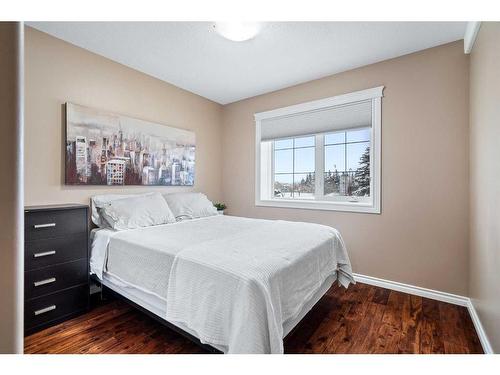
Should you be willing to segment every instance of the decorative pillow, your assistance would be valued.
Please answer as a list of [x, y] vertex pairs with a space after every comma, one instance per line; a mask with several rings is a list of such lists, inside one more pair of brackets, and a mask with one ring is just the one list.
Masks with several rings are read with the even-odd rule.
[[132, 194], [108, 194], [96, 195], [91, 198], [91, 218], [93, 223], [99, 227], [104, 228], [109, 228], [108, 223], [103, 219], [101, 214], [102, 208], [110, 204], [110, 202], [120, 199], [136, 197], [154, 194], [149, 192], [148, 193]]
[[172, 212], [177, 220], [181, 220], [198, 218], [217, 215], [217, 209], [214, 207], [212, 202], [207, 198], [205, 194], [199, 193], [175, 193], [171, 194], [167, 194], [163, 195]]
[[137, 228], [176, 222], [175, 218], [165, 200], [160, 193], [153, 193], [151, 194], [114, 200], [102, 208], [102, 216], [114, 230], [120, 230], [133, 229]]

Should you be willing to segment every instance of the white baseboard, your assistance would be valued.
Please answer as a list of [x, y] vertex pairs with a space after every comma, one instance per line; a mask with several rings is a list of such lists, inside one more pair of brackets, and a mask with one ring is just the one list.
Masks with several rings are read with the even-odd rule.
[[494, 353], [483, 327], [472, 302], [469, 297], [462, 296], [420, 287], [393, 281], [357, 274], [355, 272], [354, 277], [355, 281], [392, 290], [398, 291], [431, 299], [453, 304], [467, 307], [477, 333], [484, 351], [487, 354], [492, 354]]
[[354, 279], [359, 282], [402, 292], [427, 298], [467, 307], [469, 303], [469, 298], [464, 296], [438, 291], [420, 287], [402, 283], [368, 276], [358, 274], [354, 274]]
[[484, 329], [478, 315], [476, 310], [471, 300], [469, 298], [469, 302], [467, 307], [477, 333], [479, 338], [485, 354], [495, 354]]

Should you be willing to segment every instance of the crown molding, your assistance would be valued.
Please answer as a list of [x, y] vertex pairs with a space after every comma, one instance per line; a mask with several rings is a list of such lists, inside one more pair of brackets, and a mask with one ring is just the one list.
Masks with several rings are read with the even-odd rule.
[[466, 54], [470, 54], [472, 50], [478, 34], [479, 30], [481, 26], [481, 22], [479, 21], [472, 21], [467, 23], [467, 25], [464, 37], [464, 53]]

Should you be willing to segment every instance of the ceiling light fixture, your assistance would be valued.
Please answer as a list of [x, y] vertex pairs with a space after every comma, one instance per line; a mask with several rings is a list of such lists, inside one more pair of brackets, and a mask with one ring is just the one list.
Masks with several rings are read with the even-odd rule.
[[260, 31], [261, 25], [259, 22], [216, 22], [214, 26], [216, 32], [225, 38], [230, 40], [239, 42], [249, 40], [255, 37], [258, 33]]

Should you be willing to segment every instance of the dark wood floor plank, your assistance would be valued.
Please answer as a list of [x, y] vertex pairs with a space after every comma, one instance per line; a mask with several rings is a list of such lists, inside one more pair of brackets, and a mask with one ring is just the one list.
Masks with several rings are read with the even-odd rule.
[[[344, 288], [336, 290], [335, 293], [339, 301], [336, 309], [330, 309], [327, 316], [324, 318], [311, 338], [307, 343], [303, 353], [328, 353], [332, 352], [332, 348], [338, 340], [342, 341], [347, 340], [352, 330], [351, 326], [346, 318], [349, 313], [351, 308], [356, 305], [359, 292], [363, 287], [362, 285], [356, 285], [356, 287], [345, 289]], [[320, 302], [323, 303], [323, 298]]]
[[422, 318], [422, 298], [418, 296], [409, 296], [405, 301], [402, 312], [402, 326], [401, 335], [398, 348], [398, 353], [409, 354], [418, 353], [420, 349]]
[[456, 341], [450, 342], [448, 341], [444, 341], [444, 344], [445, 354], [468, 354], [470, 353], [468, 347], [466, 347], [456, 343]]
[[379, 330], [382, 324], [382, 319], [386, 306], [368, 301], [365, 317], [360, 323], [358, 328], [354, 334], [354, 336], [348, 345], [339, 345], [336, 349], [338, 353], [365, 354], [373, 353], [375, 346]]
[[372, 302], [385, 305], [387, 304], [390, 292], [390, 290], [388, 289], [382, 288], [378, 288], [374, 287], [375, 292], [373, 298], [372, 296], [371, 302]]
[[464, 323], [458, 310], [464, 307], [448, 304], [440, 304], [439, 306], [440, 318], [442, 327], [446, 328], [442, 330], [443, 341], [457, 346], [464, 347], [468, 347], [467, 339], [465, 333]]
[[[345, 353], [352, 344], [357, 330], [361, 321], [357, 321], [352, 319], [348, 319], [344, 316], [333, 324], [329, 322], [325, 323], [326, 332], [328, 332], [326, 336], [324, 335], [324, 331], [319, 333], [326, 339], [321, 345], [312, 345], [311, 349], [311, 353]], [[352, 307], [353, 309], [353, 305], [348, 306], [344, 304], [347, 308], [346, 312], [341, 315], [347, 315]]]
[[372, 286], [365, 284], [358, 284], [355, 288], [351, 288], [352, 293], [346, 293], [346, 298], [342, 300], [351, 303], [351, 307], [345, 317], [346, 319], [353, 320], [361, 320], [364, 316], [366, 312], [367, 306], [366, 302], [370, 299], [369, 295], [371, 290], [373, 290]]
[[[334, 285], [295, 329], [286, 338], [284, 344], [286, 353], [482, 353], [480, 342], [466, 308], [359, 283], [346, 289]], [[206, 353], [201, 347], [118, 299], [99, 303], [88, 313], [25, 338], [25, 353], [156, 353]]]
[[442, 328], [440, 316], [439, 306], [441, 302], [424, 298], [422, 300], [422, 320], [421, 335], [420, 352], [424, 354], [443, 354], [445, 351], [442, 333]]
[[403, 326], [403, 306], [408, 302], [410, 295], [395, 291], [391, 291], [384, 309], [381, 323], [378, 329], [375, 344], [372, 348], [371, 353], [375, 353], [379, 354], [386, 353], [392, 353], [390, 354], [398, 353], [398, 346], [401, 338]]
[[376, 339], [374, 345], [369, 349], [371, 354], [396, 354], [397, 352], [399, 342], [401, 335], [401, 331], [398, 331], [395, 326], [389, 323], [382, 321], [381, 325], [376, 333]]

